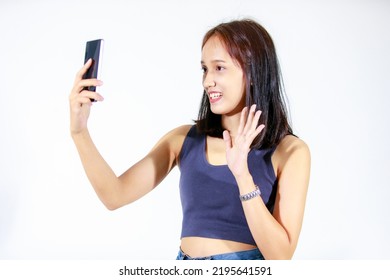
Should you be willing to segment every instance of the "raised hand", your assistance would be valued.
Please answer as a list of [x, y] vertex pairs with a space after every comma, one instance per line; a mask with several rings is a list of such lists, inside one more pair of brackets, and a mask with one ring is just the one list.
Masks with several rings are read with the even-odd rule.
[[229, 168], [235, 177], [238, 177], [249, 174], [247, 159], [251, 144], [257, 135], [262, 131], [265, 126], [263, 124], [257, 125], [261, 114], [260, 110], [256, 111], [256, 106], [255, 104], [251, 106], [249, 113], [247, 106], [241, 111], [239, 127], [235, 135], [234, 132], [230, 132], [226, 130], [223, 133], [223, 138], [225, 142], [226, 148], [226, 153], [227, 163]]
[[79, 71], [76, 76], [73, 87], [70, 94], [69, 98], [70, 108], [70, 129], [72, 134], [76, 134], [82, 131], [87, 128], [87, 123], [90, 112], [90, 107], [93, 105], [91, 100], [102, 101], [103, 97], [99, 94], [95, 92], [86, 90], [86, 87], [93, 86], [102, 86], [102, 81], [95, 79], [83, 79], [83, 76], [91, 65], [92, 61], [90, 58], [86, 63]]

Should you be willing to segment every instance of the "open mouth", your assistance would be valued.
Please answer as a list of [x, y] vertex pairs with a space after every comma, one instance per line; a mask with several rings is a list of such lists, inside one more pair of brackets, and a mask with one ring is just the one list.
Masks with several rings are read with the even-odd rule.
[[220, 98], [222, 95], [221, 93], [217, 92], [213, 92], [209, 93], [209, 95], [210, 101], [214, 101], [220, 99]]

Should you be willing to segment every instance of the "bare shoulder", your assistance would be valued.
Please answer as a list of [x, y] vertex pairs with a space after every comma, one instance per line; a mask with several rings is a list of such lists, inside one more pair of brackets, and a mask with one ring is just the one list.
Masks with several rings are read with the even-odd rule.
[[183, 125], [178, 127], [177, 127], [168, 132], [163, 138], [165, 138], [169, 140], [174, 142], [184, 140], [189, 131], [192, 126], [193, 125]]
[[273, 161], [275, 169], [276, 169], [278, 174], [284, 169], [284, 167], [290, 163], [295, 164], [297, 168], [301, 168], [303, 164], [308, 167], [310, 166], [310, 150], [307, 144], [301, 139], [295, 136], [291, 135], [286, 135], [279, 144], [276, 149], [274, 153], [272, 161]]
[[178, 137], [179, 138], [186, 137], [187, 134], [192, 126], [193, 125], [182, 125], [171, 130], [164, 135], [160, 140], [161, 141], [167, 141], [171, 142], [172, 141], [176, 141]]
[[182, 125], [170, 131], [168, 134], [171, 150], [172, 151], [175, 158], [176, 165], [179, 161], [179, 158], [182, 147], [185, 139], [188, 133], [192, 126], [193, 125]]
[[162, 146], [167, 148], [168, 149], [170, 154], [172, 154], [176, 159], [179, 154], [181, 150], [184, 140], [189, 131], [192, 126], [193, 125], [183, 125], [173, 129], [164, 135], [157, 143], [152, 151], [157, 148], [162, 147]]
[[175, 128], [175, 129], [172, 130], [173, 133], [178, 135], [185, 136], [187, 135], [190, 129], [193, 125], [189, 124], [185, 125], [183, 125]]
[[274, 153], [289, 154], [299, 151], [301, 153], [310, 153], [308, 145], [301, 139], [295, 136], [291, 135], [286, 135], [279, 144]]

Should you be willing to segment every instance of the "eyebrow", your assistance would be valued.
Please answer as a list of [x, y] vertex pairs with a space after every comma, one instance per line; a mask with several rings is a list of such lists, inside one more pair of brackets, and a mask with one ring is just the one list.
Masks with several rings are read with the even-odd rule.
[[[213, 63], [218, 62], [226, 63], [226, 61], [221, 59], [215, 59], [210, 62], [215, 62]], [[202, 60], [201, 59], [201, 64], [205, 64], [206, 63]]]

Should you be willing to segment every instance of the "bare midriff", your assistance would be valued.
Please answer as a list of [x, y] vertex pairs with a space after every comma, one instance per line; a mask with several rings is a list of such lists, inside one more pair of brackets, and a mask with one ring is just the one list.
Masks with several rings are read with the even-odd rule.
[[217, 239], [198, 237], [183, 237], [181, 240], [181, 250], [187, 255], [191, 257], [205, 257], [218, 254], [228, 253], [249, 250], [256, 248], [256, 246], [249, 244], [232, 241], [227, 240]]

